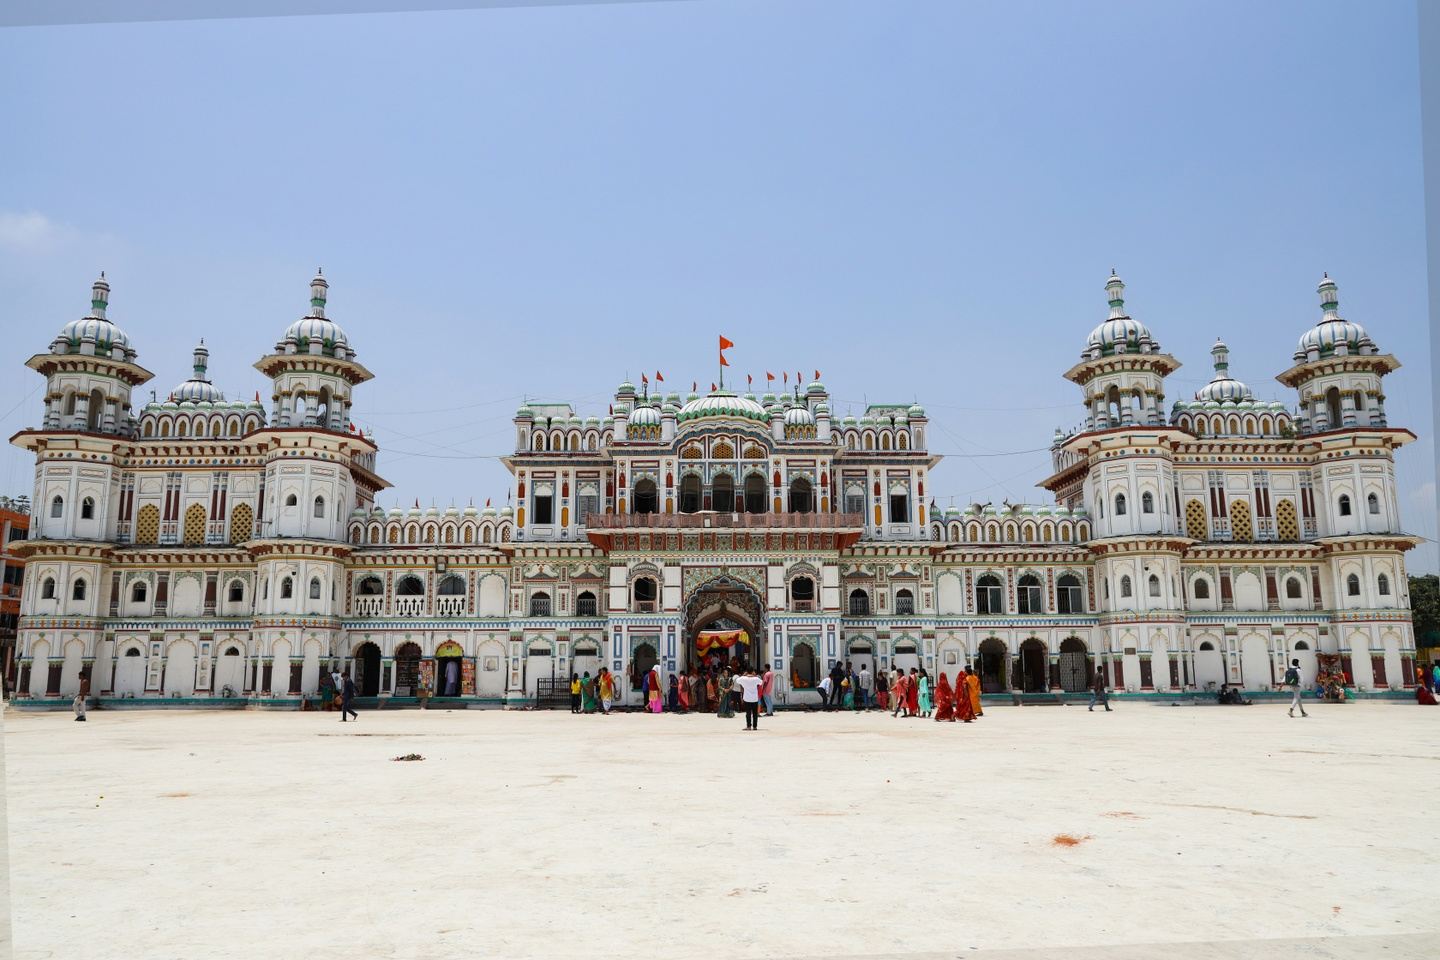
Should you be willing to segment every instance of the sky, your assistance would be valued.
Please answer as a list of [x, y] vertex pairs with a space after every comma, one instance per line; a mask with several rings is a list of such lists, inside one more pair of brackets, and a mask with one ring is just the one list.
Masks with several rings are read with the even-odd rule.
[[[194, 343], [206, 339], [213, 379], [231, 398], [270, 394], [253, 364], [308, 307], [308, 280], [319, 265], [331, 284], [329, 310], [376, 379], [357, 389], [355, 418], [380, 441], [381, 505], [503, 503], [510, 479], [497, 458], [513, 450], [512, 414], [523, 398], [572, 401], [581, 415], [603, 416], [617, 383], [659, 370], [679, 393], [714, 381], [716, 336], [730, 337], [731, 378], [820, 369], [839, 416], [874, 402], [921, 402], [931, 417], [930, 449], [945, 456], [931, 487], [941, 505], [1045, 499], [1051, 435], [1083, 419], [1080, 389], [1061, 378], [1107, 311], [1103, 286], [1113, 266], [1127, 282], [1127, 308], [1185, 365], [1168, 380], [1168, 399], [1187, 397], [1211, 377], [1209, 347], [1218, 335], [1231, 346], [1231, 371], [1264, 399], [1296, 400], [1274, 379], [1320, 314], [1314, 287], [1325, 270], [1340, 283], [1341, 310], [1404, 364], [1386, 383], [1389, 419], [1420, 436], [1397, 456], [1404, 527], [1433, 540], [1409, 554], [1412, 572], [1437, 569], [1415, 6], [1407, 2], [962, 3], [951, 0], [700, 0], [695, 2], [0, 29], [0, 108], [7, 144], [0, 172], [0, 433], [38, 424], [43, 381], [21, 364], [88, 307], [90, 283], [102, 268], [112, 284], [110, 316], [130, 335], [161, 399], [188, 375]], [[0, 457], [0, 493], [29, 493], [33, 463], [10, 447]]]

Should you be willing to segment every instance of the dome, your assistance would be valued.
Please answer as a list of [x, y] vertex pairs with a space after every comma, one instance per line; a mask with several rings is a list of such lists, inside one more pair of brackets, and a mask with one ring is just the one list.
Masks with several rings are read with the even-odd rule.
[[56, 352], [79, 353], [83, 343], [89, 341], [95, 343], [95, 353], [99, 355], [108, 354], [116, 348], [121, 348], [125, 360], [134, 360], [136, 354], [126, 334], [105, 316], [110, 288], [102, 272], [92, 287], [92, 309], [89, 315], [65, 324], [56, 338], [56, 342], [65, 341], [64, 349]]
[[823, 383], [817, 379], [809, 384], [806, 390], [807, 394], [822, 394], [826, 392], [826, 389]]
[[617, 389], [617, 395], [633, 395], [635, 392], [635, 386], [628, 379], [621, 383]]
[[1252, 401], [1254, 396], [1248, 385], [1231, 377], [1228, 372], [1228, 347], [1218, 338], [1212, 350], [1215, 373], [1211, 381], [1197, 391], [1195, 395], [1195, 401], [1212, 401], [1237, 403]]
[[918, 404], [914, 404], [908, 408], [908, 416], [911, 418], [921, 418], [925, 417], [925, 412], [923, 407]]
[[208, 360], [208, 351], [202, 340], [195, 350], [193, 356], [193, 372], [192, 377], [183, 382], [172, 391], [171, 396], [177, 403], [224, 403], [224, 394], [211, 383], [207, 376]]
[[339, 325], [325, 316], [325, 306], [327, 299], [328, 283], [318, 271], [311, 283], [311, 313], [289, 325], [277, 345], [277, 351], [285, 351], [288, 346], [294, 345], [294, 352], [303, 353], [311, 352], [311, 344], [318, 341], [321, 345], [320, 354], [344, 357], [353, 353], [346, 334]]
[[526, 418], [533, 419], [533, 411], [526, 403], [517, 409], [515, 416], [518, 419], [524, 419]]
[[790, 407], [785, 413], [784, 422], [786, 426], [814, 426], [814, 418], [808, 408], [798, 405]]
[[1317, 288], [1322, 308], [1322, 320], [1300, 338], [1295, 357], [1296, 362], [1303, 362], [1313, 349], [1322, 357], [1332, 356], [1340, 343], [1346, 344], [1348, 352], [1358, 353], [1363, 345], [1374, 349], [1373, 341], [1361, 325], [1342, 319], [1338, 313], [1338, 286], [1325, 274]]
[[632, 426], [660, 426], [662, 417], [661, 412], [657, 407], [650, 405], [642, 405], [634, 409], [630, 414], [629, 421]]
[[711, 417], [737, 418], [765, 422], [769, 419], [765, 410], [758, 402], [724, 391], [716, 390], [706, 396], [691, 400], [682, 407], [678, 416], [679, 421], [685, 421]]
[[1083, 356], [1089, 358], [1127, 352], [1150, 352], [1159, 348], [1147, 326], [1125, 314], [1123, 296], [1124, 284], [1113, 272], [1105, 288], [1109, 297], [1110, 316], [1090, 333]]

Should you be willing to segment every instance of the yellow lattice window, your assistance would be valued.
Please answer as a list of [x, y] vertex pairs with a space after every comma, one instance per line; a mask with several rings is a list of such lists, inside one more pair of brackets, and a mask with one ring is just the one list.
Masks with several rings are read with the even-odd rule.
[[1189, 537], [1196, 540], [1205, 540], [1207, 531], [1205, 508], [1199, 499], [1191, 499], [1186, 503], [1185, 512], [1186, 532]]
[[1229, 510], [1231, 525], [1232, 540], [1247, 542], [1254, 539], [1250, 507], [1248, 501], [1237, 499], [1231, 503]]
[[230, 542], [236, 544], [242, 543], [251, 539], [253, 524], [253, 510], [248, 504], [241, 503], [232, 510], [230, 526]]
[[154, 544], [158, 543], [160, 520], [160, 514], [158, 509], [155, 505], [151, 504], [141, 508], [137, 518], [135, 540], [136, 544]]
[[751, 460], [761, 459], [765, 457], [765, 453], [763, 449], [757, 445], [751, 444], [745, 448], [744, 455], [746, 459]]
[[391, 525], [389, 529], [387, 539], [390, 544], [399, 544], [399, 527]]
[[701, 447], [697, 445], [691, 445], [684, 448], [681, 453], [681, 459], [691, 460], [703, 459], [703, 451]]
[[734, 449], [727, 441], [720, 441], [713, 447], [712, 456], [715, 459], [733, 459], [734, 455]]
[[1282, 541], [1298, 541], [1300, 537], [1296, 508], [1294, 502], [1288, 499], [1281, 499], [1277, 505], [1276, 512], [1276, 518], [1278, 539]]
[[190, 506], [186, 511], [184, 516], [183, 543], [187, 545], [202, 544], [205, 539], [206, 515], [204, 507], [197, 503]]

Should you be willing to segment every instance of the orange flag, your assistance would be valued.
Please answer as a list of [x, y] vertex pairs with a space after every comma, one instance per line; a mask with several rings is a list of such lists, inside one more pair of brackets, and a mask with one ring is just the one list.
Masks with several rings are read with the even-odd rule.
[[730, 366], [724, 354], [725, 350], [734, 346], [733, 342], [723, 335], [719, 335], [719, 357], [721, 366]]

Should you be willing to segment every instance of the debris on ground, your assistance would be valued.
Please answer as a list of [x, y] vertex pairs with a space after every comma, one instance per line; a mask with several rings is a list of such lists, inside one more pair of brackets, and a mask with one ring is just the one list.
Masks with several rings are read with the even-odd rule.
[[1068, 834], [1057, 834], [1051, 841], [1052, 845], [1066, 847], [1075, 847], [1088, 840], [1093, 839], [1091, 835], [1079, 837]]
[[421, 761], [425, 759], [423, 756], [417, 753], [411, 753], [392, 758], [392, 760], [398, 762]]

